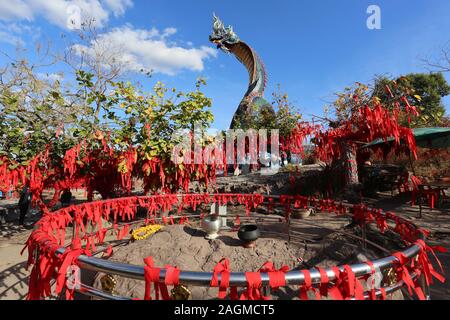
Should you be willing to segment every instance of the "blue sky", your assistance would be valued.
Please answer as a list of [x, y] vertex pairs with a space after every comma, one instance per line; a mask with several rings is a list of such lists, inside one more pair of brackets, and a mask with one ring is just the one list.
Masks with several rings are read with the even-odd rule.
[[[445, 0], [393, 0], [389, 1], [341, 0], [301, 1], [293, 0], [263, 1], [222, 1], [200, 0], [191, 1], [159, 0], [144, 1], [134, 0], [52, 0], [0, 0], [0, 50], [12, 53], [16, 42], [21, 42], [25, 46], [32, 47], [34, 41], [51, 40], [55, 49], [62, 50], [64, 45], [60, 37], [61, 32], [70, 35], [73, 31], [67, 29], [66, 21], [70, 12], [66, 10], [71, 4], [81, 8], [82, 15], [93, 14], [97, 19], [100, 33], [109, 41], [124, 41], [126, 53], [132, 55], [134, 67], [150, 67], [157, 70], [149, 81], [135, 76], [144, 81], [144, 87], [151, 88], [157, 80], [184, 90], [192, 89], [196, 78], [201, 75], [207, 79], [206, 94], [213, 99], [213, 111], [216, 118], [214, 126], [220, 129], [228, 127], [233, 113], [246, 90], [248, 77], [245, 69], [234, 57], [217, 51], [208, 41], [212, 23], [212, 11], [220, 16], [226, 25], [231, 24], [240, 38], [252, 46], [262, 58], [267, 68], [269, 79], [265, 97], [269, 100], [278, 83], [307, 118], [309, 114], [321, 115], [326, 102], [333, 100], [333, 93], [339, 91], [355, 82], [370, 82], [376, 73], [396, 76], [411, 72], [425, 72], [420, 57], [433, 56], [450, 41], [450, 2]], [[369, 30], [366, 25], [367, 16], [366, 9], [371, 3], [381, 7], [381, 30]], [[445, 98], [446, 112], [450, 112], [450, 97]], [[5, 62], [4, 57], [0, 57], [0, 62]], [[29, 58], [34, 59], [31, 52]]]

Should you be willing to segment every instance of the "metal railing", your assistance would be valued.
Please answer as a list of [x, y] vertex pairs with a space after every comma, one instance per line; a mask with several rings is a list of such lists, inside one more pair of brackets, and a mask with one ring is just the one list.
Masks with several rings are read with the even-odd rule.
[[[86, 270], [110, 274], [138, 280], [144, 280], [144, 267], [136, 265], [127, 264], [103, 259], [92, 256], [80, 255], [77, 261], [80, 268]], [[213, 274], [212, 272], [201, 272], [181, 270], [179, 277], [179, 282], [186, 285], [201, 286], [209, 287]], [[82, 294], [101, 299], [125, 300], [130, 298], [113, 295], [84, 284], [76, 290]], [[286, 285], [301, 285], [305, 283], [305, 278], [303, 272], [298, 270], [291, 270], [285, 274]], [[388, 268], [392, 268], [397, 260], [394, 256], [388, 256], [372, 261], [374, 269], [382, 271]], [[235, 287], [247, 287], [247, 281], [244, 272], [230, 272], [229, 285]], [[367, 263], [350, 264], [350, 266], [356, 277], [360, 277], [366, 275], [371, 275], [373, 270]], [[415, 257], [422, 249], [417, 245], [413, 244], [401, 252], [407, 257], [411, 259]], [[319, 284], [321, 281], [321, 274], [317, 269], [311, 268], [310, 273], [312, 284]], [[391, 293], [403, 288], [404, 283], [400, 281], [395, 284], [384, 288], [386, 293]], [[262, 287], [269, 286], [269, 277], [268, 273], [261, 272]], [[336, 280], [336, 276], [330, 267], [325, 270], [330, 281]], [[167, 269], [161, 268], [160, 279], [163, 283], [164, 281]], [[56, 254], [63, 254], [66, 249], [62, 247], [56, 251]], [[424, 292], [429, 292], [426, 284], [422, 281]], [[421, 233], [418, 233], [418, 239], [424, 240], [425, 236]], [[376, 294], [381, 296], [381, 291], [377, 289]], [[344, 271], [343, 266], [338, 266], [340, 271]], [[220, 273], [217, 279], [221, 280]], [[418, 275], [412, 274], [413, 278]], [[270, 197], [277, 198], [275, 195]], [[188, 216], [191, 218], [197, 216]], [[366, 297], [369, 293], [365, 293]], [[381, 213], [386, 216], [384, 212]]]

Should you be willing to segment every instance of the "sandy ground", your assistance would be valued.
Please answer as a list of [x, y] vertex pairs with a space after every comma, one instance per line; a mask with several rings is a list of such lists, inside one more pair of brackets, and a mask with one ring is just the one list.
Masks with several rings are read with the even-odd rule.
[[0, 299], [21, 299], [25, 298], [27, 291], [27, 281], [29, 273], [25, 268], [26, 254], [22, 256], [20, 254], [26, 240], [31, 231], [25, 229], [17, 225], [17, 221], [12, 222], [8, 222], [4, 225], [0, 226], [1, 233], [0, 242]]
[[[261, 233], [255, 248], [244, 248], [235, 231], [221, 231], [219, 238], [207, 241], [198, 221], [184, 226], [178, 225], [168, 226], [144, 240], [136, 241], [124, 246], [117, 247], [111, 260], [136, 265], [142, 265], [143, 258], [152, 256], [156, 265], [161, 267], [167, 264], [178, 267], [183, 270], [211, 272], [219, 261], [225, 257], [229, 259], [231, 270], [237, 272], [258, 271], [265, 262], [270, 261], [274, 263], [275, 267], [287, 266], [289, 270], [306, 268], [304, 263], [317, 265], [323, 268], [337, 264], [358, 262], [357, 257], [361, 253], [357, 241], [345, 238], [341, 235], [330, 230], [303, 224], [305, 220], [293, 219], [290, 226], [291, 233], [290, 242], [287, 232], [286, 223], [280, 221], [276, 215], [273, 220], [263, 220], [254, 216], [244, 223], [257, 223]], [[144, 282], [117, 276], [117, 285], [114, 293], [117, 295], [141, 298], [144, 291]], [[307, 222], [323, 223], [334, 229], [341, 229], [350, 223], [350, 219], [343, 217], [332, 217], [327, 213], [321, 213], [308, 218]], [[192, 299], [215, 299], [217, 295], [217, 289], [191, 286]], [[298, 297], [298, 287], [292, 287], [280, 288], [273, 297], [277, 299], [293, 299]], [[371, 259], [376, 258], [376, 252], [367, 249], [363, 254]], [[105, 274], [99, 274], [94, 287], [101, 289], [100, 280]]]
[[[19, 255], [23, 245], [31, 231], [17, 226], [18, 218], [17, 214], [13, 214], [6, 217], [6, 223], [0, 224], [0, 299], [24, 299], [27, 291], [27, 280], [29, 272], [25, 270], [26, 252], [23, 256]], [[431, 210], [424, 208], [422, 220], [417, 218], [418, 212], [418, 206], [411, 207], [408, 202], [408, 198], [396, 196], [392, 198], [387, 192], [386, 194], [379, 194], [378, 198], [366, 199], [366, 201], [375, 207], [383, 208], [385, 210], [390, 210], [400, 215], [410, 219], [419, 226], [429, 229], [431, 232], [429, 243], [433, 245], [440, 245], [446, 247], [450, 252], [450, 210], [448, 206], [439, 209]], [[433, 299], [450, 299], [450, 280], [443, 284], [436, 284], [432, 286], [431, 293]], [[450, 275], [450, 253], [437, 253], [440, 259], [447, 275]], [[30, 220], [39, 218], [38, 217], [27, 217]], [[0, 205], [5, 204], [0, 201]]]
[[[183, 270], [201, 271], [205, 272], [213, 270], [215, 264], [225, 257], [229, 258], [231, 267], [236, 271], [257, 270], [273, 256], [280, 264], [287, 265], [291, 268], [295, 267], [298, 263], [293, 257], [302, 255], [301, 248], [294, 248], [281, 239], [275, 239], [263, 238], [258, 240], [258, 246], [254, 249], [246, 249], [241, 246], [235, 232], [222, 232], [219, 238], [209, 241], [204, 239], [204, 233], [198, 229], [187, 226], [168, 226], [145, 240], [135, 242], [126, 246], [116, 248], [112, 260], [138, 265], [143, 263], [143, 257], [152, 256], [156, 265], [161, 267], [167, 264], [178, 267]], [[139, 298], [143, 298], [144, 286], [143, 281], [117, 277], [117, 283], [115, 294]], [[213, 288], [189, 286], [194, 299], [212, 299], [217, 297], [217, 289]], [[102, 288], [97, 280], [96, 287]]]

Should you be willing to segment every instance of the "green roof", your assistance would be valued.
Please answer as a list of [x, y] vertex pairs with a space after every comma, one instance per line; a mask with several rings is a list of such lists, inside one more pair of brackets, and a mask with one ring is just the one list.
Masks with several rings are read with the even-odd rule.
[[[436, 127], [431, 127], [429, 128], [421, 128], [413, 129], [414, 137], [415, 137], [417, 146], [424, 148], [446, 148], [450, 147], [450, 128]], [[382, 139], [377, 139], [363, 146], [362, 148], [372, 147], [373, 146], [394, 141], [394, 137], [389, 137], [386, 141]]]

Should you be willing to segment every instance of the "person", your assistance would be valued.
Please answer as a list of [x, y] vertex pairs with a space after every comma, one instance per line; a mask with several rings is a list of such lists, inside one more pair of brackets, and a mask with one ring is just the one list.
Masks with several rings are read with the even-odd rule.
[[65, 189], [60, 198], [60, 200], [62, 207], [66, 207], [70, 205], [71, 200], [72, 196], [70, 189]]
[[28, 187], [26, 186], [25, 186], [22, 191], [18, 204], [20, 212], [19, 219], [19, 225], [24, 225], [24, 223], [25, 217], [28, 211], [32, 199], [32, 195]]

